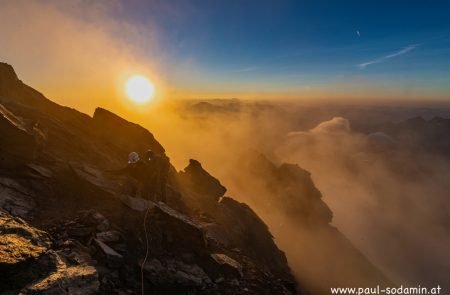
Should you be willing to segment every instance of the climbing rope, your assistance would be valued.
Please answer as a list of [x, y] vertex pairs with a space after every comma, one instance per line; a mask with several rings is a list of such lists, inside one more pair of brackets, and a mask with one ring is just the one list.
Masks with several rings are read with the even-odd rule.
[[147, 230], [147, 225], [146, 227], [147, 222], [146, 222], [148, 214], [150, 210], [150, 203], [148, 203], [148, 204], [145, 215], [144, 216], [144, 221], [143, 225], [145, 234], [146, 244], [146, 253], [143, 261], [141, 265], [141, 291], [142, 295], [145, 295], [144, 280], [144, 267], [148, 257], [149, 247], [148, 235]]

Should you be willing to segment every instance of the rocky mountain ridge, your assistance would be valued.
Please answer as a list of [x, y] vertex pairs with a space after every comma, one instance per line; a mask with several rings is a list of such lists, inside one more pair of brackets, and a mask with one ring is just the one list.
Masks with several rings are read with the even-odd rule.
[[126, 165], [126, 156], [131, 151], [142, 152], [149, 148], [164, 156], [164, 149], [149, 131], [99, 107], [92, 117], [52, 102], [37, 91], [21, 82], [10, 65], [0, 63], [0, 132], [1, 136], [0, 179], [0, 292], [7, 294], [135, 294], [144, 289], [146, 294], [282, 294], [307, 293], [293, 278], [283, 252], [278, 249], [267, 227], [251, 208], [225, 195], [226, 189], [196, 161], [192, 159], [185, 171], [177, 172], [172, 166], [169, 175], [166, 203], [156, 203], [129, 197], [122, 188], [127, 178], [110, 172]]

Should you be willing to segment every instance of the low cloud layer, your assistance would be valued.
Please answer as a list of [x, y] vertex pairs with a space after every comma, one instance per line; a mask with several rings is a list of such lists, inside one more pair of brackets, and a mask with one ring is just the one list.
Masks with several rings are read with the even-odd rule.
[[[442, 157], [410, 153], [391, 137], [380, 131], [366, 135], [350, 131], [348, 121], [342, 118], [334, 118], [294, 137], [281, 144], [277, 150], [278, 157], [284, 161], [297, 163], [311, 172], [316, 183], [335, 216], [334, 223], [378, 266], [396, 282], [406, 282], [410, 284], [445, 284], [444, 274], [450, 270], [450, 263], [442, 261], [450, 244], [450, 237], [444, 233], [448, 224], [446, 199], [450, 188], [445, 178], [450, 171], [450, 162]], [[425, 251], [426, 257], [419, 255]]]
[[[301, 245], [293, 246], [291, 237], [301, 234], [294, 221], [282, 214], [282, 210], [275, 203], [271, 214], [266, 214], [260, 205], [267, 191], [260, 191], [256, 200], [249, 197], [242, 185], [255, 186], [267, 180], [255, 178], [235, 169], [233, 164], [250, 150], [264, 154], [277, 164], [285, 162], [298, 164], [311, 173], [314, 181], [334, 215], [333, 223], [351, 240], [353, 244], [394, 282], [413, 285], [445, 284], [445, 275], [450, 269], [450, 264], [447, 259], [447, 250], [450, 245], [447, 197], [450, 186], [446, 175], [450, 175], [450, 162], [445, 158], [424, 153], [412, 153], [396, 139], [382, 132], [361, 133], [353, 130], [352, 123], [347, 118], [336, 116], [312, 125], [318, 115], [308, 109], [296, 108], [290, 105], [279, 105], [275, 108], [267, 104], [224, 102], [218, 107], [203, 105], [201, 110], [175, 105], [161, 113], [161, 117], [150, 120], [147, 125], [163, 143], [176, 166], [181, 169], [190, 157], [199, 159], [207, 170], [219, 178], [228, 189], [230, 195], [242, 201], [248, 202], [268, 223], [280, 246], [287, 252], [290, 264], [296, 273], [303, 274], [306, 259], [301, 254]], [[323, 235], [317, 232], [315, 239], [327, 243]], [[300, 124], [310, 128], [297, 131], [293, 128]], [[363, 116], [359, 117], [360, 122], [369, 123]], [[324, 249], [317, 248], [317, 258]], [[241, 180], [238, 184], [235, 179]]]

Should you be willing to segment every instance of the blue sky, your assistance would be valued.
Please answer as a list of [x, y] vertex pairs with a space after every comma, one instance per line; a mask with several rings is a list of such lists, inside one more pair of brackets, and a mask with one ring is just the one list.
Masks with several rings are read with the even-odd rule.
[[[355, 79], [376, 85], [394, 85], [399, 88], [414, 86], [444, 91], [448, 89], [450, 69], [450, 2], [444, 1], [264, 1], [210, 1], [178, 0], [180, 1], [151, 2], [127, 1], [123, 16], [142, 24], [156, 25], [162, 37], [160, 41], [169, 54], [174, 64], [187, 58], [194, 61], [199, 70], [196, 75], [186, 78], [186, 73], [174, 71], [169, 75], [177, 83], [200, 87], [204, 82], [219, 86], [226, 83], [239, 89], [250, 87], [268, 87], [263, 89], [275, 90], [282, 88], [288, 89], [344, 83], [351, 83]], [[276, 83], [271, 88], [266, 83]]]

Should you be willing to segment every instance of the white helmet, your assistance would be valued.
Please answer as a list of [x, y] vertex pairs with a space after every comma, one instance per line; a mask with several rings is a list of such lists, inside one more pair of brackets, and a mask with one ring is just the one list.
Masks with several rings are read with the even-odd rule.
[[139, 154], [136, 152], [131, 152], [128, 157], [128, 163], [131, 164], [137, 163], [140, 159]]

